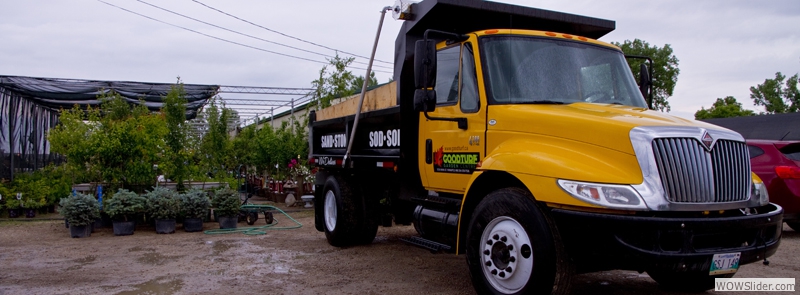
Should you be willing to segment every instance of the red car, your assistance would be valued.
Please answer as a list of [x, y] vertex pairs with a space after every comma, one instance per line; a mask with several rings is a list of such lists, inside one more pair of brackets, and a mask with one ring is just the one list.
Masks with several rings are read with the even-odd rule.
[[800, 141], [751, 140], [747, 140], [752, 170], [760, 177], [767, 187], [770, 201], [784, 207], [784, 221], [794, 230], [800, 232]]

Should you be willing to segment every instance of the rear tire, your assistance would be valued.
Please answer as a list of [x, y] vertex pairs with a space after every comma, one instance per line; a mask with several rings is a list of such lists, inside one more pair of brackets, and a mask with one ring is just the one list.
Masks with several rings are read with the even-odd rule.
[[326, 180], [323, 190], [323, 224], [326, 237], [330, 245], [338, 247], [343, 247], [352, 245], [356, 243], [355, 237], [360, 227], [359, 216], [355, 200], [356, 198], [350, 185], [346, 180], [339, 176], [330, 176]]
[[474, 287], [479, 294], [568, 294], [574, 271], [572, 264], [567, 258], [557, 230], [544, 210], [538, 206], [530, 193], [520, 188], [505, 188], [489, 193], [476, 207], [467, 232], [466, 256]]
[[657, 271], [647, 271], [648, 275], [659, 284], [661, 288], [668, 290], [691, 292], [702, 292], [714, 288], [715, 278], [730, 278], [734, 276], [734, 274], [710, 275], [706, 272], [679, 272]]

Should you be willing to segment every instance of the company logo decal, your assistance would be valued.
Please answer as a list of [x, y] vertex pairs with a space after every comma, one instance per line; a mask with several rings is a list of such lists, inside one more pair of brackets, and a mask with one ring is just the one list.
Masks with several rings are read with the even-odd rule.
[[345, 134], [334, 134], [332, 135], [325, 135], [321, 136], [321, 148], [347, 148], [347, 138]]
[[384, 130], [386, 131], [381, 130], [369, 132], [369, 147], [400, 147], [400, 130], [396, 129]]
[[478, 153], [458, 153], [444, 152], [444, 148], [440, 147], [434, 154], [434, 159], [433, 164], [434, 172], [471, 174], [476, 169], [480, 154]]
[[710, 151], [711, 149], [712, 143], [713, 145], [714, 140], [710, 135], [708, 132], [704, 131], [702, 138], [702, 142], [706, 148], [706, 149]]

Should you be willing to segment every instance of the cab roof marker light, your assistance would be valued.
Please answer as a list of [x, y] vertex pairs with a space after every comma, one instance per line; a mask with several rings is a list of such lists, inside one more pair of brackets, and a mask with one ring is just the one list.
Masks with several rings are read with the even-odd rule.
[[483, 32], [486, 34], [496, 34], [500, 31], [495, 29], [493, 30], [487, 30]]
[[545, 35], [553, 37], [557, 36], [557, 34], [552, 32], [545, 32]]

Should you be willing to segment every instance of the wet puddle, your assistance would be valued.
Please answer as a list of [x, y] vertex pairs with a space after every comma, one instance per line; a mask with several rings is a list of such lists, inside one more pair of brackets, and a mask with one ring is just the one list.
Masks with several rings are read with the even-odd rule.
[[136, 259], [139, 263], [157, 266], [163, 265], [169, 262], [178, 260], [182, 256], [166, 256], [156, 252], [146, 253]]
[[166, 295], [173, 294], [181, 290], [184, 284], [183, 280], [177, 279], [173, 279], [159, 278], [136, 285], [130, 286], [136, 289], [133, 290], [116, 293], [116, 295], [133, 295], [137, 294], [156, 295]]
[[213, 242], [209, 241], [206, 243], [212, 244], [212, 249], [213, 255], [217, 255], [217, 256], [223, 253], [236, 246], [237, 243], [233, 241], [223, 240], [219, 241], [217, 241]]

